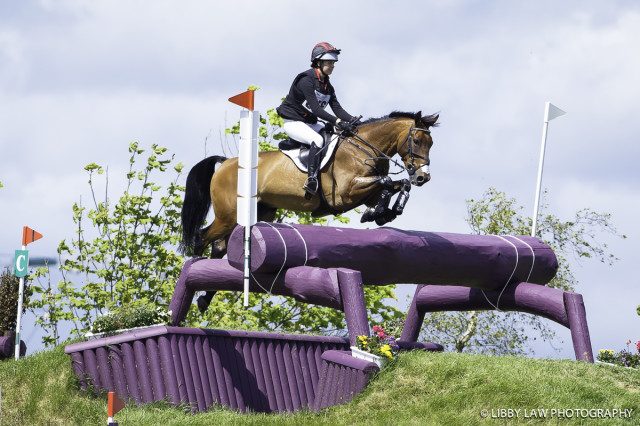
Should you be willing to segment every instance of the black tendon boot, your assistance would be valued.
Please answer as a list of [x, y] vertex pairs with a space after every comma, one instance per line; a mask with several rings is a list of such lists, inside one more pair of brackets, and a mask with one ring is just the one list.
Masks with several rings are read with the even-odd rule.
[[308, 177], [303, 187], [304, 190], [306, 191], [305, 196], [306, 199], [311, 199], [311, 197], [317, 193], [318, 189], [318, 184], [317, 173], [319, 164], [319, 155], [318, 157], [319, 148], [316, 144], [312, 142], [309, 149], [308, 158]]

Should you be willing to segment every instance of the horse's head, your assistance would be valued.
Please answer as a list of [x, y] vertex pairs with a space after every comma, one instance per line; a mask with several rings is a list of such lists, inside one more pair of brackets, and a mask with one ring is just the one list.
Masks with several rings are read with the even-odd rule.
[[433, 144], [430, 128], [436, 126], [439, 115], [436, 114], [423, 117], [420, 111], [414, 117], [415, 121], [410, 126], [404, 139], [399, 140], [398, 152], [410, 176], [410, 183], [419, 187], [430, 180], [430, 167], [429, 151]]

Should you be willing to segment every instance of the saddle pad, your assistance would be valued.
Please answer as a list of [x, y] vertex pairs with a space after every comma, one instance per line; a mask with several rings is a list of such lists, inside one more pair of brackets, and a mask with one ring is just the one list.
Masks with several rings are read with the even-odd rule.
[[[323, 169], [326, 164], [330, 162], [336, 148], [338, 140], [338, 135], [332, 135], [332, 139], [328, 146], [322, 148], [324, 151], [326, 148], [326, 152], [323, 158], [319, 167], [319, 170]], [[300, 156], [300, 147], [295, 149], [287, 150], [281, 152], [292, 160], [298, 169], [304, 173], [307, 173], [307, 169], [306, 165], [301, 162], [299, 158]]]

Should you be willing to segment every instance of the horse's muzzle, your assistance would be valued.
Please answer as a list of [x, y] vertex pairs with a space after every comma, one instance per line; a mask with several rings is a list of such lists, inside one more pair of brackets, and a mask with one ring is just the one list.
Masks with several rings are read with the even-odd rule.
[[419, 187], [428, 182], [431, 179], [429, 165], [423, 165], [414, 171], [415, 172], [410, 176], [410, 180], [411, 184]]

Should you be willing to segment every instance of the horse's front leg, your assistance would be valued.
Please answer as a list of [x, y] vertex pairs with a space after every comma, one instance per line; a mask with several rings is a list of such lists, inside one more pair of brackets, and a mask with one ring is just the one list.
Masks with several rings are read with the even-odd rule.
[[409, 197], [409, 192], [411, 189], [411, 185], [408, 179], [403, 179], [399, 181], [394, 181], [394, 193], [400, 192], [392, 209], [392, 211], [398, 216], [402, 214], [405, 206], [408, 201]]
[[391, 197], [397, 192], [395, 186], [396, 186], [389, 176], [377, 176], [377, 183], [380, 187], [378, 196], [372, 199], [372, 203], [367, 203], [368, 207], [361, 218], [361, 223], [372, 221], [382, 217], [389, 208]]
[[[375, 221], [377, 225], [381, 226], [392, 221], [403, 212], [405, 206], [409, 198], [410, 184], [408, 180], [404, 179], [397, 181], [392, 181], [389, 176], [384, 176], [380, 178], [380, 183], [382, 187], [380, 194], [375, 203], [366, 210], [361, 219], [361, 223]], [[389, 208], [391, 197], [398, 193], [400, 193], [393, 207]]]

